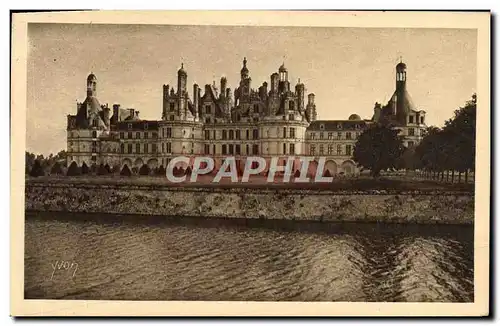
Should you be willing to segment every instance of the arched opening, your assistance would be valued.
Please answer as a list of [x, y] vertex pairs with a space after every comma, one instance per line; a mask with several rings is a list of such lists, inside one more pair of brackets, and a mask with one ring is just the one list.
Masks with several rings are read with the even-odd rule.
[[318, 164], [316, 160], [309, 162], [308, 168], [307, 171], [307, 176], [311, 178], [314, 178], [316, 176]]
[[81, 174], [88, 174], [89, 172], [89, 168], [85, 162], [83, 162], [81, 168]]
[[328, 172], [330, 177], [331, 176], [336, 175], [338, 172], [338, 167], [334, 160], [328, 160], [325, 165], [324, 171], [324, 175], [327, 176], [326, 173]]
[[134, 167], [138, 169], [140, 169], [144, 164], [143, 160], [141, 158], [137, 158], [134, 162], [133, 168]]
[[158, 168], [159, 163], [157, 159], [151, 159], [149, 160], [148, 160], [147, 164], [150, 170], [152, 170], [152, 171]]
[[145, 176], [149, 175], [151, 170], [147, 164], [145, 164], [141, 166], [139, 170], [139, 174]]
[[356, 170], [356, 167], [354, 163], [350, 160], [346, 161], [345, 160], [342, 164], [342, 169], [345, 175], [351, 175], [355, 174]]

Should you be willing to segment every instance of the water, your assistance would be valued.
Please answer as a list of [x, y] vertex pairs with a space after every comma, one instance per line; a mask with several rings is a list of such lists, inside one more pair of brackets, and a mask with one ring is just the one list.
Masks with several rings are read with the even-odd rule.
[[71, 215], [31, 213], [26, 218], [25, 265], [25, 298], [30, 299], [179, 300], [312, 301], [406, 301], [473, 302], [473, 226], [419, 226], [413, 225], [292, 223], [261, 221], [232, 221], [187, 219], [165, 222], [159, 218], [82, 215]]

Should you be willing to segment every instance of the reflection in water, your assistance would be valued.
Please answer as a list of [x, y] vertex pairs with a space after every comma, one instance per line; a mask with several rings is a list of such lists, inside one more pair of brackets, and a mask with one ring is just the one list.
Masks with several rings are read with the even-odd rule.
[[[276, 222], [250, 221], [229, 222], [185, 219], [180, 222], [136, 221], [147, 217], [117, 217], [112, 222], [108, 216], [102, 218], [88, 215], [56, 215], [34, 213], [27, 215], [25, 250], [25, 298], [97, 299], [118, 300], [234, 300], [261, 301], [452, 301], [469, 302], [473, 300], [473, 228], [460, 226], [406, 226], [371, 224], [281, 224]], [[56, 261], [74, 262], [79, 265], [76, 271], [57, 267]], [[258, 224], [257, 228], [243, 224]]]

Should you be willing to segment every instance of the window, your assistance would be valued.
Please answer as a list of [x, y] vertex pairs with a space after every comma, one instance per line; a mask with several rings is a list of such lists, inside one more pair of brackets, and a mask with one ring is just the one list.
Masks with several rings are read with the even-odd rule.
[[320, 140], [323, 140], [324, 138], [324, 133], [322, 132], [320, 132]]
[[285, 127], [283, 127], [283, 138], [287, 138], [287, 128]]
[[195, 144], [191, 143], [191, 147], [190, 152], [192, 155], [194, 152], [194, 145]]
[[253, 147], [253, 155], [258, 155], [259, 153], [259, 148], [258, 144], [254, 144]]
[[205, 121], [207, 122], [205, 123], [211, 123], [211, 121], [210, 117], [206, 117]]
[[206, 105], [205, 108], [205, 113], [207, 114], [211, 114], [211, 105]]
[[350, 145], [346, 145], [346, 154], [347, 156], [351, 156], [352, 154], [352, 146]]
[[121, 144], [120, 145], [120, 151], [123, 155], [125, 150], [125, 145], [123, 143]]
[[174, 121], [175, 120], [175, 116], [174, 115], [170, 115], [169, 119], [170, 121]]
[[148, 153], [148, 144], [144, 144], [144, 153]]
[[324, 154], [324, 146], [325, 145], [321, 144], [319, 146], [319, 154], [322, 155]]
[[132, 132], [128, 132], [127, 134], [127, 138], [130, 139], [134, 138], [132, 136]]
[[152, 134], [152, 138], [155, 139], [159, 138], [158, 137], [158, 136], [157, 132], [153, 132]]
[[294, 103], [295, 102], [291, 101], [289, 103], [289, 110], [294, 110]]
[[314, 140], [315, 138], [316, 133], [315, 135], [315, 133], [311, 133], [311, 139]]
[[334, 145], [330, 144], [328, 146], [328, 155], [333, 155], [334, 151], [333, 146]]
[[210, 138], [210, 130], [205, 130], [205, 140], [209, 140]]
[[240, 155], [241, 153], [241, 146], [238, 144], [236, 144], [235, 147], [235, 153], [236, 155]]
[[229, 150], [229, 154], [232, 155], [234, 154], [234, 146], [233, 144], [229, 144], [228, 148]]
[[424, 124], [424, 117], [421, 117], [421, 124]]
[[234, 139], [234, 131], [233, 130], [229, 130], [229, 139], [232, 140]]
[[174, 102], [171, 102], [169, 103], [170, 107], [170, 111], [174, 111], [175, 107], [175, 106]]
[[249, 146], [247, 143], [246, 148], [246, 153], [247, 155], [250, 154]]
[[342, 139], [342, 134], [343, 133], [339, 132], [337, 134], [337, 139], [340, 139], [338, 140]]
[[128, 146], [127, 151], [128, 149], [128, 153], [132, 153], [132, 144], [129, 143]]
[[315, 155], [316, 149], [315, 145], [311, 145], [310, 148], [310, 155]]
[[342, 129], [342, 125], [340, 123], [338, 124], [337, 125], [337, 129]]
[[259, 105], [258, 104], [254, 104], [254, 113], [259, 113]]
[[136, 153], [140, 153], [140, 145], [138, 142], [136, 145], [136, 151], [135, 149]]
[[165, 151], [165, 143], [162, 143], [162, 149], [161, 150], [163, 154]]
[[172, 152], [171, 147], [171, 143], [166, 143], [166, 153], [170, 153]]
[[414, 136], [415, 135], [415, 131], [414, 128], [409, 128], [408, 131], [408, 135], [410, 136]]
[[153, 143], [152, 146], [152, 153], [156, 153], [157, 151], [157, 144]]
[[210, 154], [210, 146], [207, 144], [205, 144], [204, 147], [204, 154]]
[[253, 120], [254, 122], [258, 122], [259, 120], [258, 116], [257, 118], [256, 116]]
[[213, 153], [214, 154], [216, 154], [216, 147], [215, 143], [212, 147]]
[[98, 125], [98, 123], [97, 119], [93, 119], [92, 122], [92, 127], [97, 127]]
[[413, 116], [409, 116], [409, 123], [413, 123], [414, 119], [414, 117]]
[[140, 139], [140, 132], [136, 132], [136, 139]]
[[290, 138], [293, 138], [291, 139], [295, 138], [295, 128], [290, 128]]
[[333, 139], [333, 134], [334, 133], [330, 132], [328, 134], [328, 139], [331, 140]]
[[148, 139], [148, 135], [149, 137], [148, 133], [149, 132], [144, 132], [144, 139]]
[[289, 114], [289, 120], [293, 120], [291, 121], [295, 120], [294, 114]]
[[409, 141], [408, 143], [408, 147], [413, 147], [414, 146], [414, 142], [413, 141]]
[[224, 130], [222, 132], [222, 140], [226, 140], [227, 138], [227, 132], [228, 131]]
[[340, 145], [337, 145], [337, 155], [342, 155], [342, 145], [338, 144]]
[[320, 130], [324, 130], [324, 124], [321, 124], [320, 126]]
[[132, 129], [132, 124], [130, 123], [128, 123], [128, 129]]
[[97, 136], [97, 132], [96, 131], [92, 131], [92, 138], [96, 138]]
[[227, 151], [227, 147], [226, 144], [223, 144], [222, 147], [222, 155], [226, 155]]
[[253, 139], [258, 139], [259, 137], [259, 131], [258, 129], [254, 129], [253, 132]]
[[283, 143], [283, 154], [286, 154], [286, 150], [287, 148], [286, 143]]
[[249, 139], [249, 130], [246, 130], [246, 139]]
[[166, 130], [167, 136], [167, 138], [171, 138], [172, 136], [172, 130], [169, 126]]
[[346, 139], [350, 140], [351, 138], [351, 132], [346, 132]]
[[148, 123], [145, 123], [144, 125], [144, 129], [147, 130], [148, 128]]
[[291, 143], [290, 146], [290, 153], [291, 155], [295, 155], [295, 144]]
[[240, 140], [241, 136], [241, 134], [240, 130], [236, 130], [236, 139], [239, 140]]
[[92, 151], [94, 154], [97, 150], [97, 143], [98, 142], [94, 141], [92, 143]]
[[120, 139], [124, 139], [124, 132], [120, 132], [120, 133], [119, 136], [120, 134]]

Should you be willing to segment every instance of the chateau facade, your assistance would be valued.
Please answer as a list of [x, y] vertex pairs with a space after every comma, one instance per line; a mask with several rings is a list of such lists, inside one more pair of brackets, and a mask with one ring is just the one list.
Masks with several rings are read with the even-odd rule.
[[374, 114], [371, 119], [362, 119], [356, 114], [352, 114], [345, 120], [318, 120], [314, 93], [305, 94], [305, 86], [299, 81], [292, 89], [288, 76], [288, 71], [284, 64], [270, 76], [270, 85], [266, 81], [256, 89], [252, 88], [252, 82], [245, 57], [241, 70], [239, 86], [233, 91], [228, 87], [226, 78], [222, 76], [219, 86], [206, 84], [203, 93], [197, 84], [192, 85], [192, 95], [188, 90], [188, 75], [182, 64], [177, 73], [177, 88], [163, 84], [163, 100], [161, 120], [141, 120], [138, 111], [132, 108], [122, 108], [119, 104], [101, 105], [97, 98], [97, 77], [91, 73], [87, 78], [87, 96], [84, 102], [77, 104], [76, 115], [67, 115], [67, 162], [69, 167], [73, 162], [79, 166], [105, 165], [114, 169], [122, 169], [125, 165], [137, 172], [145, 163], [152, 169], [167, 165], [173, 157], [182, 156], [193, 158], [200, 155], [213, 157], [217, 170], [227, 156], [236, 157], [238, 169], [243, 169], [246, 156], [260, 156], [268, 160], [272, 157], [279, 157], [286, 161], [288, 156], [310, 156], [314, 159], [326, 157], [326, 168], [332, 174], [355, 174], [359, 172], [351, 158], [356, 140], [360, 133], [372, 123], [386, 123], [402, 130], [406, 147], [415, 145], [422, 139], [422, 132], [425, 128], [425, 112], [415, 108], [406, 88], [406, 65], [400, 62], [396, 67], [396, 89], [388, 104], [382, 107], [379, 103], [375, 103]]

